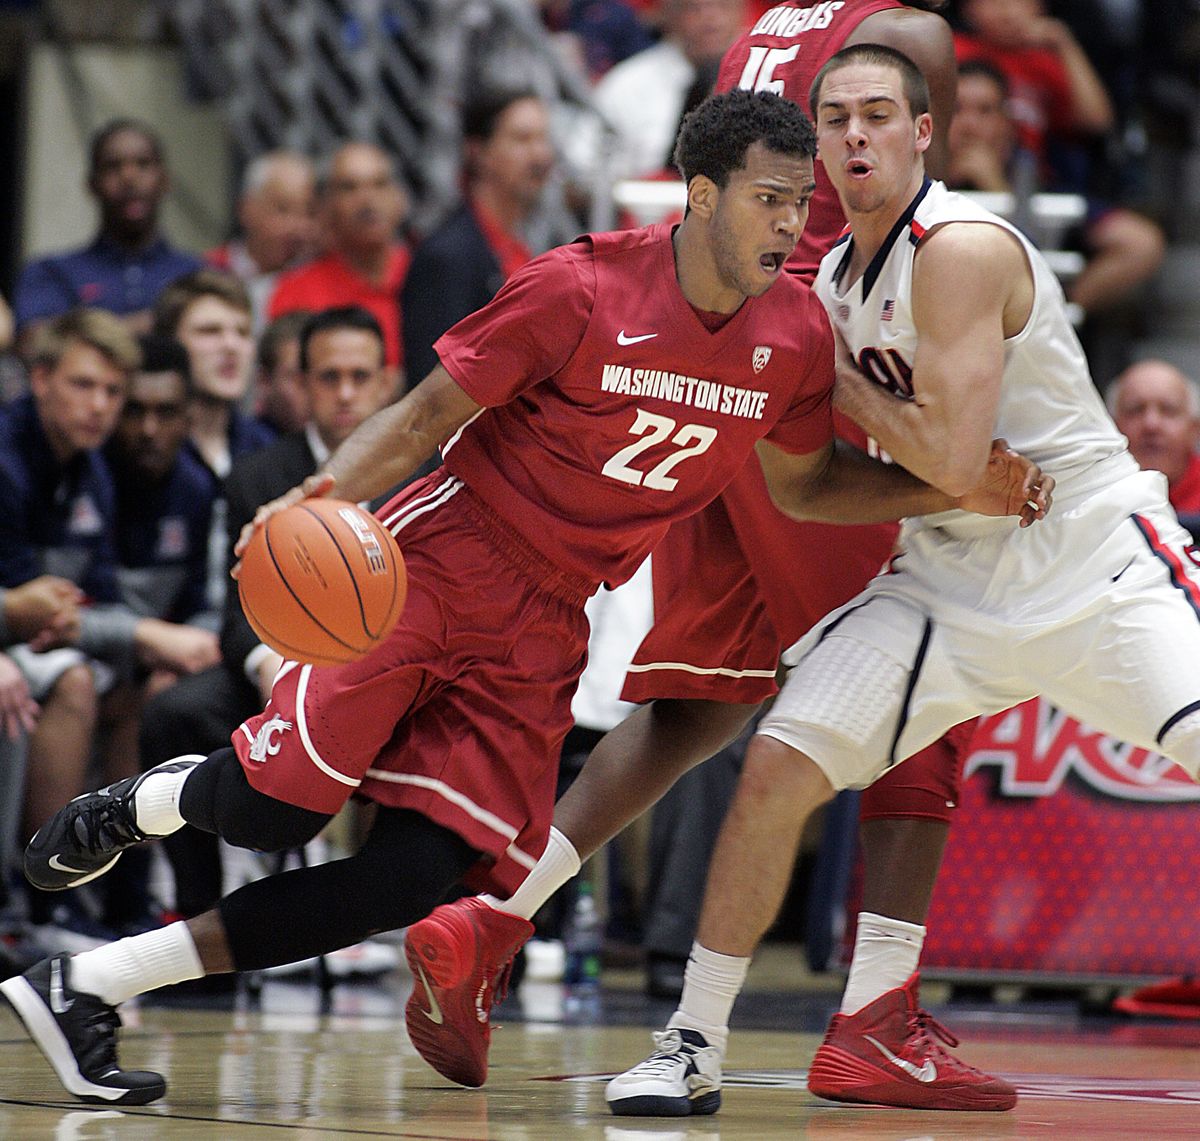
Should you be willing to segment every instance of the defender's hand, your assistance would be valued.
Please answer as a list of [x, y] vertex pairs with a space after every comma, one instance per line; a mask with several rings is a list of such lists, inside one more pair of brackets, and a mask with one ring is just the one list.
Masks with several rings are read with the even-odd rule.
[[979, 486], [960, 498], [959, 505], [964, 509], [988, 516], [1020, 516], [1020, 527], [1026, 527], [1046, 517], [1051, 507], [1055, 479], [1043, 472], [1037, 464], [1010, 448], [1006, 440], [998, 439], [993, 441], [984, 479]]

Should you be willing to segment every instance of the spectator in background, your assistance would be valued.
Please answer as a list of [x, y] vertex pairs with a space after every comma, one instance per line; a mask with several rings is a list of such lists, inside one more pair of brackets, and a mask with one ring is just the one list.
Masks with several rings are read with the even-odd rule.
[[[596, 107], [616, 132], [615, 149], [606, 166], [615, 178], [654, 176], [671, 165], [671, 153], [686, 99], [699, 74], [709, 74], [709, 88], [722, 56], [743, 29], [746, 17], [746, 0], [663, 0], [663, 37], [660, 42], [613, 67], [594, 89]], [[601, 156], [574, 156], [583, 170], [593, 170]]]
[[[994, 65], [975, 59], [960, 65], [955, 114], [949, 130], [950, 155], [946, 183], [954, 189], [996, 192], [1013, 191], [1012, 172], [1018, 149], [1018, 129], [1010, 113], [1006, 75]], [[1155, 222], [1132, 210], [1090, 200], [1088, 214], [1079, 233], [1073, 236], [1087, 259], [1082, 272], [1064, 287], [1068, 300], [1079, 306], [1086, 316], [1109, 311], [1133, 296], [1137, 288], [1157, 272], [1165, 253], [1165, 237]]]
[[281, 435], [302, 429], [309, 416], [308, 399], [300, 367], [300, 341], [302, 330], [312, 314], [305, 310], [295, 310], [271, 321], [258, 340], [254, 414]]
[[[38, 953], [37, 946], [27, 939], [22, 925], [10, 909], [9, 883], [19, 874], [17, 857], [25, 787], [28, 735], [35, 729], [40, 709], [30, 690], [29, 682], [19, 665], [6, 653], [0, 651], [0, 916], [0, 979], [20, 972]], [[43, 575], [11, 590], [0, 589], [0, 646], [33, 641], [48, 646], [60, 640], [64, 631], [77, 624], [81, 591], [67, 580]]]
[[491, 300], [509, 275], [533, 256], [524, 233], [525, 224], [536, 211], [554, 164], [548, 107], [532, 90], [516, 88], [482, 93], [469, 102], [463, 113], [464, 202], [416, 248], [402, 295], [401, 307], [404, 317], [404, 354], [410, 380], [416, 384], [439, 362], [432, 345], [450, 327]]
[[21, 352], [27, 355], [39, 324], [79, 306], [101, 308], [124, 318], [137, 333], [149, 329], [151, 310], [164, 286], [201, 265], [199, 258], [172, 247], [159, 229], [159, 208], [170, 186], [161, 139], [149, 125], [133, 119], [117, 119], [102, 127], [92, 138], [87, 186], [100, 211], [100, 230], [93, 242], [82, 249], [30, 261], [20, 275], [13, 298]]
[[251, 332], [251, 303], [245, 285], [234, 276], [206, 267], [175, 282], [161, 297], [155, 311], [155, 333], [178, 340], [188, 353], [194, 390], [188, 412], [190, 446], [217, 479], [225, 478], [234, 457], [268, 444], [275, 436], [268, 426], [243, 413], [239, 407], [248, 394], [254, 366], [254, 344]]
[[[1150, 358], [1129, 366], [1109, 385], [1105, 400], [1119, 430], [1127, 437], [1131, 454], [1141, 467], [1162, 472], [1168, 480], [1168, 497], [1183, 525], [1191, 532], [1194, 541], [1200, 542], [1200, 423], [1200, 384], [1166, 361]], [[1200, 976], [1190, 975], [1144, 986], [1114, 1000], [1113, 1008], [1125, 1014], [1192, 1019], [1200, 1017]]]
[[[357, 307], [329, 310], [309, 318], [300, 336], [302, 362], [300, 383], [311, 413], [302, 428], [282, 437], [266, 449], [237, 459], [226, 481], [228, 508], [225, 567], [233, 563], [229, 551], [257, 508], [311, 474], [358, 424], [389, 402], [393, 392], [384, 362], [383, 333], [372, 315]], [[152, 700], [144, 711], [141, 739], [142, 767], [150, 768], [177, 755], [181, 739], [214, 750], [226, 744], [239, 723], [264, 706], [282, 658], [257, 640], [233, 592], [226, 596], [222, 622], [220, 664], [181, 682]], [[165, 846], [176, 879], [176, 909], [186, 917], [208, 910], [222, 894], [222, 871], [216, 836], [187, 827], [167, 839]]]
[[[192, 381], [188, 354], [180, 343], [172, 339], [148, 335], [139, 339], [141, 363], [131, 379], [129, 391], [105, 454], [113, 473], [116, 496], [116, 531], [117, 573], [123, 599], [136, 612], [178, 622], [203, 621], [206, 611], [206, 561], [214, 488], [210, 474], [186, 445]], [[215, 618], [205, 624], [215, 629]]]
[[[980, 59], [993, 63], [1008, 77], [1011, 90], [1010, 112], [1017, 126], [1020, 143], [1045, 166], [1048, 157], [1047, 138], [1053, 135], [1059, 145], [1075, 140], [1103, 135], [1112, 128], [1116, 119], [1107, 90], [1065, 22], [1047, 16], [1041, 0], [965, 0], [960, 8], [968, 30], [955, 35], [955, 52], [960, 63]], [[1076, 180], [1067, 189], [1082, 191], [1086, 183]]]
[[[31, 393], [0, 412], [0, 585], [12, 589], [48, 572], [72, 581], [90, 602], [51, 639], [12, 647], [10, 654], [22, 668], [42, 711], [29, 739], [25, 830], [27, 835], [81, 790], [100, 713], [100, 698], [118, 676], [128, 676], [135, 665], [186, 672], [205, 667], [215, 654], [211, 634], [136, 614], [122, 600], [116, 572], [114, 491], [110, 471], [99, 450], [113, 431], [139, 358], [136, 341], [117, 318], [100, 310], [77, 310], [49, 322], [39, 333], [31, 365]], [[78, 931], [82, 918], [66, 899], [61, 917], [43, 894], [31, 895], [31, 920], [40, 925], [54, 924], [49, 939], [70, 938], [59, 926]]]
[[540, 0], [542, 22], [555, 38], [569, 61], [576, 65], [593, 84], [603, 77], [613, 66], [653, 45], [654, 37], [650, 29], [625, 0]]
[[335, 150], [318, 177], [318, 215], [326, 250], [324, 256], [281, 276], [267, 310], [272, 319], [295, 309], [317, 311], [336, 306], [359, 305], [373, 313], [385, 332], [388, 365], [400, 378], [403, 366], [401, 336], [400, 294], [411, 258], [407, 246], [397, 237], [409, 204], [389, 156], [381, 148], [366, 142], [350, 142]]
[[247, 397], [254, 366], [254, 344], [251, 334], [251, 304], [245, 285], [236, 277], [211, 268], [202, 268], [172, 284], [163, 294], [155, 310], [155, 333], [178, 340], [187, 351], [192, 379], [192, 392], [188, 410], [188, 446], [211, 474], [215, 495], [208, 553], [208, 604], [219, 611], [229, 586], [224, 563], [224, 498], [220, 488], [235, 458], [266, 446], [276, 437], [270, 426], [243, 412], [241, 406]]
[[252, 331], [258, 336], [266, 323], [266, 310], [280, 273], [314, 255], [316, 238], [315, 203], [315, 174], [311, 161], [302, 153], [279, 149], [259, 156], [246, 167], [236, 211], [241, 235], [205, 254], [208, 263], [243, 280], [252, 301]]
[[1127, 437], [1130, 451], [1141, 467], [1162, 472], [1167, 478], [1169, 500], [1184, 524], [1196, 535], [1200, 528], [1200, 466], [1200, 384], [1173, 365], [1161, 359], [1146, 359], [1129, 366], [1110, 385], [1106, 394], [1106, 402], [1119, 430]]
[[[142, 363], [132, 377], [128, 395], [105, 453], [113, 473], [116, 496], [116, 536], [117, 576], [123, 601], [136, 614], [201, 628], [208, 641], [201, 669], [218, 662], [217, 616], [207, 612], [207, 556], [216, 488], [210, 474], [186, 445], [191, 378], [188, 354], [178, 341], [149, 335], [138, 340]], [[105, 780], [112, 782], [139, 773], [138, 740], [142, 707], [148, 699], [180, 680], [178, 668], [139, 669], [107, 696], [102, 755]], [[114, 872], [115, 880], [101, 885], [106, 903], [102, 922], [113, 930], [127, 932], [157, 924], [162, 909], [151, 899], [149, 888], [150, 859], [148, 849]]]

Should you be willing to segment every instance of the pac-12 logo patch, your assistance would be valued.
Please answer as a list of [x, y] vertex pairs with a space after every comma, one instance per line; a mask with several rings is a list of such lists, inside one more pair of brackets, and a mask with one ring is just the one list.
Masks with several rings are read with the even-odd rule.
[[752, 356], [752, 366], [755, 373], [760, 373], [770, 360], [772, 353], [772, 347], [760, 345], [754, 348]]

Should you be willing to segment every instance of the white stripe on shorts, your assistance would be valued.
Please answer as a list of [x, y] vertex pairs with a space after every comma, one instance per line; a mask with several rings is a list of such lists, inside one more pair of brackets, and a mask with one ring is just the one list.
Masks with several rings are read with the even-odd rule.
[[514, 861], [529, 869], [536, 865], [537, 859], [522, 850], [513, 843], [518, 835], [518, 830], [488, 810], [480, 806], [462, 793], [441, 781], [417, 774], [396, 772], [371, 768], [367, 771], [366, 776], [385, 782], [411, 785], [435, 792], [477, 821], [509, 841], [507, 853]]
[[738, 670], [725, 667], [703, 667], [681, 662], [655, 662], [642, 664], [631, 663], [627, 668], [627, 673], [645, 673], [675, 670], [695, 675], [706, 676], [718, 676], [736, 678], [754, 677], [765, 678], [775, 678], [777, 670], [749, 669]]
[[387, 518], [382, 520], [384, 526], [395, 535], [416, 518], [442, 505], [460, 491], [464, 485], [461, 480], [453, 477], [424, 496], [408, 502], [403, 505]]
[[313, 666], [303, 665], [298, 683], [295, 703], [298, 731], [307, 754], [317, 768], [331, 778], [355, 789], [361, 783], [361, 779], [348, 776], [332, 768], [319, 754], [315, 748], [308, 730], [305, 709], [305, 696], [308, 682]]

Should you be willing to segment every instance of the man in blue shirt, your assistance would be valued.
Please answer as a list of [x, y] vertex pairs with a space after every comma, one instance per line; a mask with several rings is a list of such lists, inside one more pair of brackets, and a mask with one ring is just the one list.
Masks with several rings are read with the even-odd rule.
[[201, 460], [185, 445], [188, 433], [188, 408], [192, 386], [188, 354], [180, 343], [172, 339], [148, 335], [138, 340], [142, 364], [135, 374], [115, 430], [104, 451], [115, 482], [117, 574], [123, 601], [139, 614], [216, 628], [218, 618], [207, 599], [207, 551], [216, 487]]
[[[140, 355], [135, 340], [117, 318], [102, 311], [82, 309], [52, 320], [39, 333], [31, 366], [30, 394], [0, 411], [0, 586], [11, 589], [47, 573], [74, 582], [90, 604], [79, 611], [78, 621], [47, 652], [41, 644], [12, 646], [9, 652], [25, 674], [41, 712], [29, 738], [25, 815], [27, 835], [81, 790], [101, 710], [100, 698], [116, 677], [130, 677], [136, 667], [192, 673], [217, 661], [217, 644], [212, 632], [140, 615], [124, 603], [118, 582], [115, 549], [115, 496], [112, 475], [100, 451], [116, 424]], [[46, 925], [53, 917], [49, 901], [35, 894], [29, 905], [34, 925]]]
[[88, 188], [99, 206], [100, 231], [92, 243], [81, 249], [47, 256], [30, 262], [20, 275], [13, 300], [20, 347], [25, 352], [38, 325], [77, 306], [103, 308], [124, 318], [136, 333], [149, 329], [149, 312], [163, 287], [201, 265], [200, 258], [170, 246], [159, 230], [159, 207], [170, 186], [160, 139], [148, 125], [132, 119], [116, 119], [99, 130], [91, 142]]

